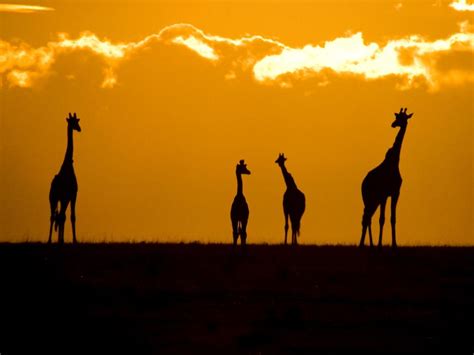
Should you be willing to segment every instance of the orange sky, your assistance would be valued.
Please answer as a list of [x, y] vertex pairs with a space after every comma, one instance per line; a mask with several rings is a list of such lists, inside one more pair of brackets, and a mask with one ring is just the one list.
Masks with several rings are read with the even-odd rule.
[[[301, 243], [358, 243], [363, 205], [359, 186], [367, 172], [381, 163], [397, 132], [390, 126], [394, 112], [403, 106], [414, 112], [403, 144], [400, 168], [404, 180], [398, 207], [398, 244], [473, 244], [473, 210], [474, 24], [470, 2], [431, 1], [176, 1], [99, 1], [48, 1], [11, 6], [0, 5], [0, 241], [46, 240], [49, 223], [48, 194], [51, 180], [59, 170], [66, 146], [66, 115], [75, 110], [81, 119], [82, 132], [75, 135], [74, 163], [79, 186], [77, 209], [77, 226], [79, 241], [123, 241], [138, 240], [228, 242], [232, 240], [229, 210], [236, 191], [235, 164], [244, 158], [253, 175], [244, 177], [244, 192], [250, 207], [248, 242], [280, 243], [283, 239], [282, 197], [285, 189], [281, 172], [274, 162], [280, 151], [288, 157], [287, 166], [307, 200], [307, 209], [302, 221]], [[389, 222], [385, 228], [385, 242], [390, 242]], [[71, 240], [69, 221], [66, 226], [66, 240]], [[378, 212], [374, 217], [375, 235], [378, 231]]]

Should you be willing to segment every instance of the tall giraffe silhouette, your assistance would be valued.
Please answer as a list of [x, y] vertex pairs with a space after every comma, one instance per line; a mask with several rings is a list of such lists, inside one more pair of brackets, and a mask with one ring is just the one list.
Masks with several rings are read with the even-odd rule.
[[371, 226], [371, 219], [379, 205], [380, 211], [379, 225], [380, 225], [378, 246], [382, 247], [382, 240], [383, 228], [385, 220], [385, 208], [388, 197], [391, 197], [391, 217], [392, 239], [392, 247], [396, 249], [396, 209], [402, 182], [399, 166], [400, 153], [404, 137], [407, 129], [408, 119], [412, 117], [413, 113], [407, 115], [407, 108], [401, 108], [399, 113], [395, 113], [395, 120], [392, 124], [392, 128], [399, 127], [399, 131], [392, 147], [388, 149], [384, 161], [374, 169], [369, 172], [363, 181], [362, 186], [362, 194], [364, 205], [364, 211], [362, 221], [362, 234], [359, 246], [364, 246], [366, 231], [369, 230], [370, 246], [373, 246]]
[[[67, 147], [64, 160], [59, 172], [53, 179], [50, 190], [49, 197], [50, 206], [51, 210], [50, 225], [48, 243], [51, 243], [52, 235], [52, 228], [54, 223], [55, 230], [58, 230], [58, 243], [64, 243], [64, 226], [66, 218], [66, 212], [69, 202], [71, 203], [71, 213], [70, 217], [72, 226], [73, 243], [77, 243], [76, 235], [75, 220], [76, 222], [75, 208], [78, 186], [73, 166], [73, 130], [80, 132], [79, 120], [74, 112], [72, 116], [70, 112], [67, 120]], [[60, 204], [60, 209], [58, 212], [58, 201]]]
[[241, 245], [244, 246], [246, 245], [246, 241], [247, 235], [246, 229], [249, 215], [249, 210], [248, 205], [245, 198], [243, 194], [243, 188], [242, 175], [250, 175], [251, 173], [244, 162], [244, 160], [240, 160], [236, 167], [237, 187], [237, 193], [233, 201], [231, 208], [231, 218], [233, 234], [233, 245], [236, 246], [239, 235], [241, 239]]
[[300, 224], [302, 216], [305, 210], [305, 195], [298, 189], [292, 175], [287, 170], [285, 166], [285, 162], [287, 159], [283, 154], [279, 154], [278, 158], [275, 162], [280, 166], [287, 189], [284, 194], [283, 201], [283, 207], [285, 219], [285, 244], [287, 244], [288, 224], [288, 216], [291, 220], [292, 238], [292, 245], [298, 245], [297, 238], [300, 233]]

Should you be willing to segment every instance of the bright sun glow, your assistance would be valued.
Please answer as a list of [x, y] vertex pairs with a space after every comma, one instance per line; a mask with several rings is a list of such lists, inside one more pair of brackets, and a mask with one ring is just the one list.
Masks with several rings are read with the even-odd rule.
[[176, 44], [181, 44], [189, 48], [197, 53], [201, 56], [207, 59], [213, 60], [217, 60], [218, 58], [214, 51], [212, 47], [208, 46], [208, 45], [192, 36], [185, 38], [181, 36], [177, 36], [172, 42]]

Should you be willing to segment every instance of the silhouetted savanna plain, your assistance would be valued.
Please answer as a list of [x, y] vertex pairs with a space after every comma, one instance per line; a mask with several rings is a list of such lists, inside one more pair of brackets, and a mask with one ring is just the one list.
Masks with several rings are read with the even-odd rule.
[[386, 248], [375, 250], [338, 246], [302, 246], [295, 248], [282, 246], [248, 245], [246, 253], [229, 245], [172, 244], [79, 244], [75, 245], [17, 244], [0, 244], [1, 313], [0, 350], [2, 354], [323, 354], [402, 354], [472, 354], [474, 323], [474, 248], [438, 247], [399, 247], [396, 251]]

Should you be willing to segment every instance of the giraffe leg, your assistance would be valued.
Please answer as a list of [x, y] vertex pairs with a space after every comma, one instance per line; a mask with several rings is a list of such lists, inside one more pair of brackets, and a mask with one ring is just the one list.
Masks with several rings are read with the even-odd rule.
[[55, 223], [56, 213], [56, 209], [57, 203], [55, 203], [52, 201], [50, 201], [51, 210], [50, 223], [48, 240], [48, 244], [50, 244], [52, 241], [52, 234], [53, 224]]
[[246, 233], [247, 223], [248, 222], [247, 220], [243, 220], [241, 223], [241, 244], [244, 249], [246, 245], [247, 231]]
[[50, 215], [50, 225], [48, 239], [48, 243], [49, 245], [52, 241], [52, 240], [53, 224], [55, 228], [55, 232], [57, 229], [57, 220], [56, 222], [57, 214], [57, 208], [59, 200], [57, 197], [58, 181], [57, 174], [53, 179], [51, 183], [51, 185], [49, 193]]
[[59, 214], [57, 218], [58, 218], [58, 244], [63, 244], [64, 242], [64, 226], [65, 216], [60, 214]]
[[53, 224], [55, 224], [55, 222], [57, 211], [58, 200], [55, 196], [54, 179], [50, 190], [49, 196], [50, 210], [50, 224], [48, 240], [49, 245], [52, 241], [52, 234]]
[[284, 225], [285, 235], [284, 244], [287, 245], [287, 238], [289, 226], [288, 223], [288, 217], [289, 219], [288, 213], [285, 212], [285, 227]]
[[238, 221], [233, 219], [232, 220], [233, 239], [233, 246], [235, 247], [237, 244], [237, 242], [239, 234], [239, 230]]
[[397, 247], [396, 238], [396, 209], [399, 195], [397, 194], [392, 196], [391, 201], [391, 217], [392, 237], [392, 248], [396, 248]]
[[379, 232], [379, 237], [378, 246], [379, 248], [382, 247], [382, 242], [383, 228], [385, 220], [385, 213], [386, 199], [381, 202], [380, 208], [379, 227], [380, 227]]
[[68, 201], [61, 201], [60, 211], [58, 217], [59, 230], [58, 235], [58, 243], [63, 245], [64, 241], [64, 228], [66, 217], [66, 210], [68, 205]]
[[292, 235], [292, 245], [297, 245], [297, 223], [298, 223], [296, 219], [297, 219], [297, 217], [293, 215], [294, 216], [290, 216], [291, 227]]
[[368, 229], [370, 242], [370, 246], [372, 249], [373, 245], [372, 231], [371, 228], [371, 220], [368, 225]]
[[77, 243], [76, 234], [76, 224], [75, 226], [76, 219], [75, 208], [76, 200], [76, 196], [74, 196], [74, 197], [71, 201], [71, 213], [70, 217], [72, 229], [72, 233], [73, 239], [72, 238], [73, 244], [75, 244]]
[[46, 243], [51, 244], [52, 238], [52, 230], [54, 222], [54, 215], [51, 215], [50, 220], [50, 224], [49, 233], [48, 242]]
[[373, 214], [372, 210], [366, 207], [365, 206], [362, 221], [362, 233], [359, 245], [359, 247], [363, 247], [365, 243], [365, 238], [368, 227], [369, 229], [369, 236], [371, 236], [371, 231], [369, 227], [371, 223], [372, 214]]
[[367, 230], [368, 225], [363, 219], [362, 226], [362, 233], [359, 245], [360, 248], [364, 247], [365, 242], [365, 238]]

